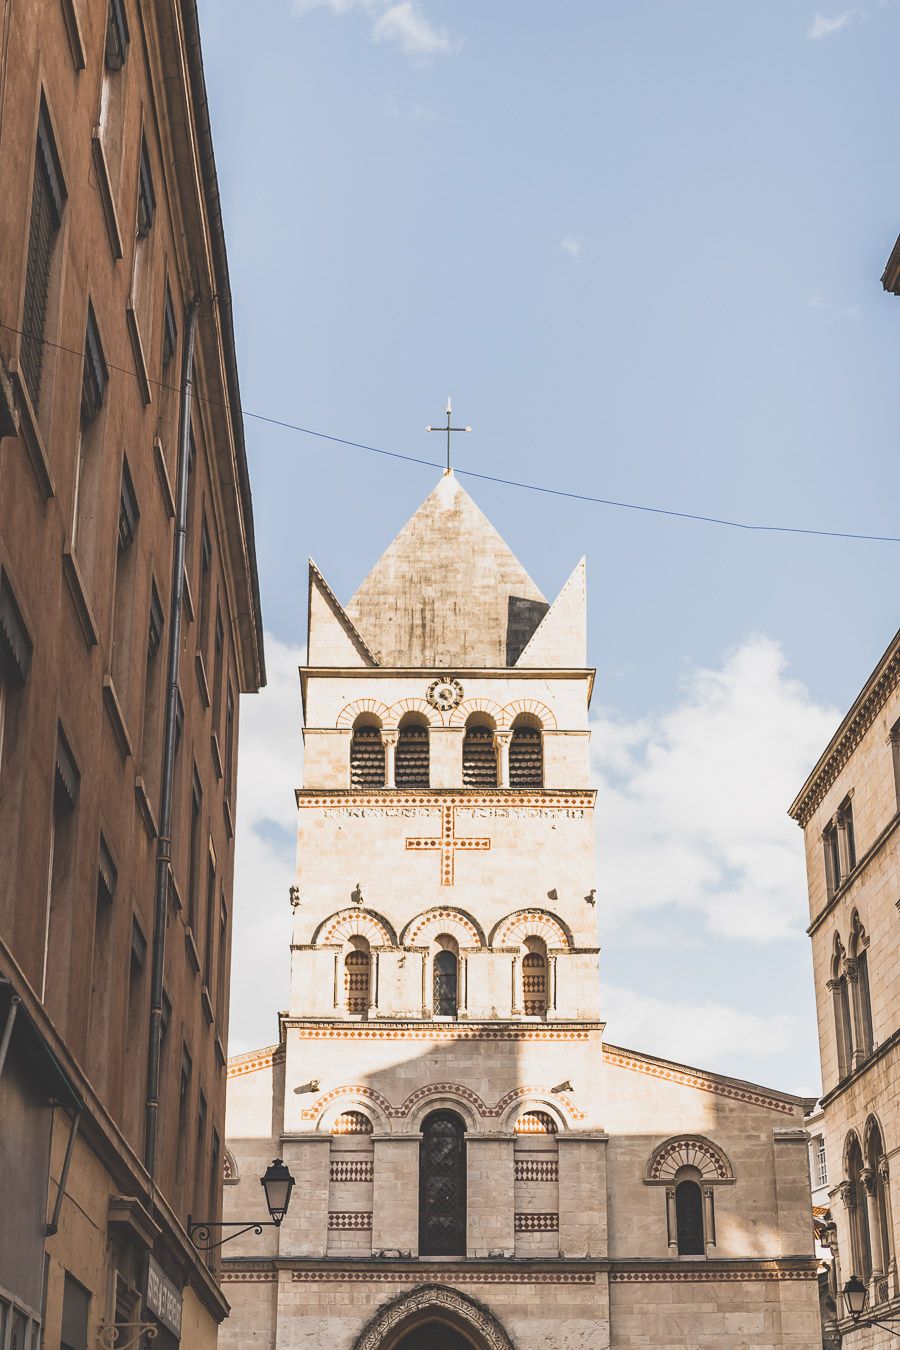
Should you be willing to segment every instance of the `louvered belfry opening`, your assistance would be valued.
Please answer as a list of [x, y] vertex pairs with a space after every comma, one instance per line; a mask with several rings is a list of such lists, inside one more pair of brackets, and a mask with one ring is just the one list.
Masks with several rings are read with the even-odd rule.
[[367, 1016], [370, 1004], [370, 953], [368, 945], [364, 939], [354, 939], [355, 947], [346, 953], [344, 964], [345, 1006], [347, 1014], [363, 1017]]
[[511, 788], [528, 788], [541, 787], [543, 783], [542, 732], [538, 726], [517, 721], [513, 724], [513, 728], [509, 751], [509, 782]]
[[443, 1110], [434, 1112], [423, 1121], [420, 1151], [420, 1250], [421, 1255], [460, 1256], [466, 1254], [466, 1157], [465, 1124], [455, 1113]]
[[429, 729], [425, 721], [409, 720], [400, 723], [395, 758], [395, 783], [397, 788], [428, 788], [430, 779]]
[[470, 788], [483, 788], [496, 787], [498, 781], [496, 752], [494, 748], [492, 727], [480, 724], [467, 724], [463, 745], [463, 786]]
[[548, 1004], [548, 965], [546, 953], [542, 943], [535, 939], [529, 941], [529, 949], [522, 960], [524, 1013], [528, 1016], [545, 1016]]
[[371, 725], [362, 725], [354, 728], [351, 741], [350, 761], [350, 776], [351, 788], [360, 789], [384, 788], [385, 784], [385, 754], [379, 727]]

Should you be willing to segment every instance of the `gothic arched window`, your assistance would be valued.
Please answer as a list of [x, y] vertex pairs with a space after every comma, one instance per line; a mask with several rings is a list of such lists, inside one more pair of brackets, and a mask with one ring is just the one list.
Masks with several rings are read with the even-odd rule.
[[528, 949], [522, 961], [522, 974], [524, 1011], [527, 1016], [545, 1016], [548, 1004], [548, 964], [545, 945], [540, 939], [530, 938], [525, 941]]
[[450, 949], [442, 949], [435, 954], [433, 961], [433, 1012], [434, 1016], [456, 1017], [458, 1010], [458, 960], [456, 952]]
[[519, 717], [514, 721], [509, 750], [509, 787], [514, 788], [526, 788], [541, 787], [543, 782], [542, 735], [540, 727], [524, 717]]
[[885, 1155], [880, 1128], [873, 1116], [867, 1122], [865, 1138], [865, 1153], [867, 1168], [863, 1178], [864, 1186], [875, 1200], [876, 1231], [869, 1234], [873, 1273], [877, 1275], [884, 1275], [892, 1264], [892, 1243], [889, 1219], [889, 1201], [888, 1197], [889, 1179], [888, 1161]]
[[853, 1040], [847, 980], [844, 964], [844, 949], [837, 934], [835, 934], [832, 964], [832, 978], [830, 984], [832, 992], [835, 1026], [838, 1075], [841, 1079], [851, 1071], [853, 1055]]
[[415, 715], [411, 715], [400, 723], [395, 758], [395, 784], [397, 788], [428, 788], [430, 780], [429, 731], [427, 723]]
[[353, 945], [346, 955], [344, 961], [345, 1012], [357, 1016], [367, 1016], [370, 1004], [370, 972], [371, 958], [369, 945], [365, 938], [357, 937], [352, 940]]
[[383, 788], [385, 784], [385, 754], [380, 727], [370, 724], [354, 725], [351, 738], [350, 759], [350, 782], [352, 788], [361, 789]]
[[473, 788], [496, 787], [498, 782], [498, 768], [492, 728], [486, 724], [470, 719], [466, 726], [463, 744], [463, 786]]
[[420, 1146], [420, 1222], [419, 1249], [421, 1255], [441, 1255], [460, 1256], [466, 1254], [466, 1159], [465, 1126], [460, 1117], [451, 1111], [439, 1110], [428, 1115], [422, 1125], [422, 1140]]
[[855, 963], [854, 978], [852, 982], [855, 1005], [858, 1044], [855, 1049], [864, 1057], [871, 1053], [873, 1048], [873, 1035], [867, 952], [869, 941], [858, 912], [853, 911], [849, 944], [849, 956]]
[[849, 1221], [853, 1262], [853, 1272], [867, 1284], [872, 1274], [872, 1249], [869, 1230], [866, 1196], [863, 1174], [865, 1167], [861, 1148], [857, 1137], [853, 1134], [846, 1148], [846, 1174], [847, 1188], [845, 1193], [849, 1212]]
[[675, 1198], [677, 1245], [678, 1255], [705, 1255], [703, 1211], [703, 1197], [700, 1185], [694, 1179], [686, 1178], [677, 1182], [675, 1189]]

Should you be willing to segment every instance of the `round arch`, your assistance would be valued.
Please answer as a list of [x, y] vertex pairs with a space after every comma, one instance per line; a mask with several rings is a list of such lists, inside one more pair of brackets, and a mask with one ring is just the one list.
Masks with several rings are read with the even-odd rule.
[[331, 1134], [336, 1120], [342, 1114], [354, 1112], [367, 1116], [372, 1123], [374, 1130], [380, 1133], [387, 1133], [390, 1129], [391, 1104], [382, 1094], [364, 1085], [344, 1085], [333, 1089], [301, 1112], [301, 1120], [315, 1122], [315, 1128], [318, 1133]]
[[434, 708], [424, 699], [416, 697], [411, 697], [395, 702], [388, 711], [385, 726], [391, 729], [398, 727], [401, 720], [408, 713], [420, 714], [430, 727], [443, 727], [443, 718], [440, 712]]
[[401, 944], [405, 946], [421, 946], [429, 943], [442, 932], [446, 932], [456, 938], [460, 945], [484, 947], [486, 943], [485, 933], [474, 917], [460, 908], [449, 906], [436, 906], [424, 911], [409, 922], [402, 931], [400, 937]]
[[396, 935], [390, 923], [378, 913], [367, 909], [355, 908], [337, 911], [318, 926], [313, 935], [313, 945], [341, 945], [353, 937], [364, 937], [371, 946], [385, 946], [394, 947], [398, 946]]
[[670, 1138], [659, 1145], [653, 1150], [647, 1165], [644, 1181], [659, 1184], [670, 1184], [678, 1171], [684, 1167], [691, 1167], [700, 1172], [704, 1183], [734, 1182], [734, 1172], [730, 1161], [722, 1149], [704, 1136], [685, 1135]]
[[522, 1117], [529, 1115], [547, 1115], [555, 1127], [555, 1134], [566, 1133], [570, 1128], [570, 1122], [566, 1117], [565, 1110], [551, 1096], [533, 1092], [526, 1095], [518, 1097], [506, 1110], [501, 1122], [500, 1130], [522, 1133], [530, 1132], [525, 1130], [517, 1131], [516, 1126]]
[[463, 1336], [473, 1350], [515, 1350], [513, 1343], [501, 1324], [485, 1306], [461, 1291], [440, 1285], [422, 1285], [408, 1293], [402, 1294], [381, 1308], [365, 1326], [355, 1342], [353, 1350], [395, 1350], [407, 1334], [419, 1327], [432, 1323], [452, 1328]]
[[506, 729], [505, 711], [501, 705], [489, 699], [477, 698], [464, 701], [453, 710], [449, 718], [449, 726], [454, 727], [463, 727], [472, 713], [482, 713], [489, 717], [494, 723], [495, 729]]
[[438, 1110], [452, 1111], [462, 1118], [468, 1132], [478, 1132], [482, 1127], [482, 1119], [489, 1109], [478, 1095], [464, 1086], [453, 1083], [436, 1083], [424, 1087], [411, 1094], [399, 1109], [399, 1113], [406, 1118], [406, 1128], [414, 1132], [420, 1130], [425, 1117]]
[[557, 916], [546, 910], [536, 908], [517, 911], [507, 916], [496, 925], [491, 934], [490, 945], [495, 948], [502, 947], [521, 946], [528, 937], [535, 937], [542, 939], [549, 950], [556, 948], [570, 948], [574, 945], [571, 933]]
[[504, 725], [512, 726], [516, 717], [523, 714], [536, 719], [542, 730], [557, 730], [557, 719], [549, 706], [542, 702], [530, 699], [520, 699], [507, 704], [503, 709]]
[[350, 730], [358, 717], [364, 714], [377, 719], [383, 727], [387, 726], [390, 715], [390, 710], [388, 706], [379, 700], [371, 699], [361, 699], [346, 705], [339, 714], [336, 723], [336, 729]]

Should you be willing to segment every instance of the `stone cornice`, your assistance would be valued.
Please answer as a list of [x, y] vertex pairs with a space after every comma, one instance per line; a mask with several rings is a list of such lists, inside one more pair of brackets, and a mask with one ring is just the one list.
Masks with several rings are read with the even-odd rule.
[[535, 809], [593, 809], [597, 795], [595, 789], [523, 789], [430, 788], [418, 790], [384, 788], [363, 792], [342, 788], [296, 788], [295, 797], [298, 808], [303, 809], [329, 807], [439, 807], [447, 805], [463, 808], [474, 807], [515, 807]]
[[590, 704], [596, 672], [594, 667], [569, 667], [558, 669], [543, 667], [522, 668], [516, 667], [473, 668], [463, 667], [444, 668], [406, 666], [346, 667], [299, 665], [301, 691], [305, 707], [307, 683], [310, 677], [326, 679], [367, 678], [383, 679], [416, 678], [425, 681], [450, 675], [461, 679], [476, 680], [502, 678], [512, 680], [587, 680], [587, 699]]
[[[465, 1021], [438, 1023], [428, 1020], [415, 1021], [411, 1020], [344, 1022], [291, 1017], [286, 1015], [281, 1018], [282, 1029], [301, 1032], [301, 1039], [346, 1040], [405, 1040], [442, 1042], [459, 1040], [502, 1041], [589, 1041], [602, 1035], [605, 1022], [540, 1023], [486, 1022]], [[270, 1051], [260, 1051], [253, 1054], [264, 1056]], [[229, 1061], [229, 1077], [234, 1061]], [[238, 1072], [251, 1072], [249, 1067]], [[245, 1056], [241, 1059], [250, 1059], [254, 1056]], [[262, 1063], [256, 1067], [268, 1067]]]
[[808, 1113], [816, 1105], [816, 1099], [808, 1099], [770, 1089], [742, 1080], [738, 1080], [604, 1043], [603, 1048], [604, 1061], [612, 1066], [639, 1072], [661, 1079], [749, 1104], [763, 1107], [793, 1117], [799, 1112]]
[[228, 1058], [227, 1078], [231, 1079], [272, 1067], [274, 1064], [283, 1062], [285, 1057], [285, 1048], [283, 1044], [263, 1048]]
[[900, 681], [900, 632], [893, 639], [815, 766], [789, 809], [789, 815], [805, 827], [846, 764], [889, 697]]

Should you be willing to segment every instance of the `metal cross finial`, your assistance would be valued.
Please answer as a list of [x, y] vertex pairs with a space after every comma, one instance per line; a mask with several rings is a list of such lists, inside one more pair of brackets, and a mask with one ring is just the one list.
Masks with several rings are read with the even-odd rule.
[[425, 427], [427, 432], [440, 431], [446, 430], [447, 440], [447, 458], [445, 474], [451, 473], [451, 433], [456, 432], [472, 432], [471, 426], [459, 427], [454, 427], [451, 425], [452, 415], [452, 405], [451, 400], [448, 396], [446, 412], [447, 422], [446, 428], [429, 426]]

